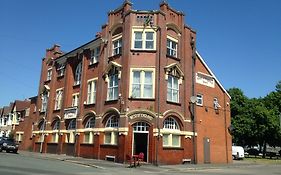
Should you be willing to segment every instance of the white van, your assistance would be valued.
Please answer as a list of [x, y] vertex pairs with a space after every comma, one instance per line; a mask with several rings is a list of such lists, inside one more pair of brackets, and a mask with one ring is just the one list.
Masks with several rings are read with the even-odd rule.
[[235, 159], [243, 159], [244, 157], [244, 151], [243, 147], [239, 146], [232, 146], [232, 158]]

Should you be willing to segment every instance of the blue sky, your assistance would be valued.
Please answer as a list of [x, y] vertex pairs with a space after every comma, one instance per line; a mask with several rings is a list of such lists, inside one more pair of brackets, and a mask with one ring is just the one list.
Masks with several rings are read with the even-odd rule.
[[[281, 77], [281, 0], [275, 0], [167, 0], [171, 7], [185, 13], [185, 23], [197, 31], [197, 48], [209, 66], [226, 89], [233, 87], [241, 88], [247, 97], [257, 97], [264, 96], [275, 89], [275, 86]], [[120, 6], [124, 0], [50, 0], [46, 1], [34, 0], [1, 0], [0, 5], [0, 58], [1, 62], [0, 71], [0, 106], [7, 105], [16, 99], [22, 99], [37, 95], [42, 59], [45, 55], [45, 50], [55, 44], [60, 44], [63, 51], [69, 51], [93, 39], [96, 33], [101, 30], [101, 26], [107, 22], [107, 12]], [[132, 0], [134, 9], [145, 10], [159, 9], [159, 3], [163, 0]]]

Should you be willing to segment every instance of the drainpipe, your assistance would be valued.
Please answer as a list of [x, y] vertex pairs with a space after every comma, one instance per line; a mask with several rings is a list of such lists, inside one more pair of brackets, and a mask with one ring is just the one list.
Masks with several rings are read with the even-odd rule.
[[229, 163], [228, 151], [228, 147], [227, 134], [227, 123], [226, 116], [227, 118], [226, 113], [226, 100], [225, 95], [226, 95], [224, 92], [224, 119], [225, 131], [225, 135], [226, 149], [226, 155], [227, 163]]
[[[193, 150], [193, 163], [196, 164], [197, 164], [196, 147], [195, 134], [196, 130], [195, 123], [196, 118], [195, 111], [195, 103], [191, 103], [191, 108], [192, 122], [193, 138], [192, 136]], [[195, 67], [196, 51], [196, 43], [194, 37], [191, 36], [191, 44], [190, 42], [192, 49], [192, 97], [195, 97]]]

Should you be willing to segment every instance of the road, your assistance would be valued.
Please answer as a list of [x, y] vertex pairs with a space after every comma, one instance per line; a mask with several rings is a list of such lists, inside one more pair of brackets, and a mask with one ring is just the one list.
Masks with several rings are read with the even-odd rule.
[[44, 159], [40, 158], [32, 157], [22, 154], [16, 154], [0, 153], [0, 174], [3, 175], [96, 175], [94, 174], [101, 175], [142, 175], [146, 174], [157, 175], [181, 175], [185, 174], [198, 175], [265, 175], [263, 174], [272, 175], [281, 175], [281, 165], [257, 164], [250, 165], [248, 164], [236, 164], [229, 166], [213, 166], [213, 165], [195, 168], [188, 168], [188, 166], [183, 165], [155, 167], [156, 166], [146, 165], [136, 168], [127, 168], [121, 165], [111, 164], [103, 164], [107, 166], [97, 168], [83, 165], [76, 163], [64, 161], [53, 159]]

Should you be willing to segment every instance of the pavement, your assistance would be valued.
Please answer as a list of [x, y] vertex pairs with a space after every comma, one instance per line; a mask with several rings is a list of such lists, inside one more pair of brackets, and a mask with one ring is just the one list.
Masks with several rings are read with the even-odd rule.
[[[90, 167], [102, 169], [114, 168], [130, 168], [128, 164], [116, 163], [111, 161], [92, 159], [77, 157], [70, 156], [63, 154], [58, 155], [58, 154], [41, 153], [24, 151], [19, 151], [19, 154], [25, 156], [36, 158], [38, 159], [55, 160], [68, 162], [85, 166]], [[140, 166], [136, 167], [136, 168], [144, 171], [148, 171], [152, 172], [155, 171], [159, 171], [159, 169], [166, 171], [190, 171], [197, 170], [216, 169], [227, 168], [252, 166], [257, 164], [252, 162], [248, 162], [243, 160], [244, 161], [235, 161], [234, 160], [232, 164], [190, 164], [168, 165], [161, 165], [157, 166], [150, 164], [145, 163]]]

